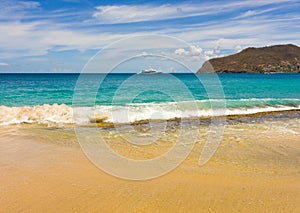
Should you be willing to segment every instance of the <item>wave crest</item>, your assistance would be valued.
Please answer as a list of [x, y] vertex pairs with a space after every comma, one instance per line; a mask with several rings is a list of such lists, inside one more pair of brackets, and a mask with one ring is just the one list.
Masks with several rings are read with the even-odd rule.
[[69, 123], [73, 123], [73, 112], [72, 108], [64, 104], [58, 105], [60, 104], [54, 104], [52, 105], [46, 104], [42, 105], [38, 105], [33, 107], [12, 107], [0, 106], [0, 125], [6, 125], [24, 123], [38, 123], [42, 124], [55, 123], [63, 123], [67, 124]]
[[[300, 110], [300, 105], [298, 99], [295, 103], [291, 103], [284, 105], [280, 104], [272, 105], [264, 103], [263, 105], [259, 104], [250, 104], [247, 106], [234, 106], [226, 108], [222, 107], [218, 108], [219, 106], [215, 104], [216, 108], [212, 109], [209, 105], [209, 101], [183, 102], [178, 103], [174, 102], [165, 103], [131, 104], [124, 106], [102, 106], [73, 108], [64, 104], [58, 104], [48, 105], [50, 104], [39, 105], [32, 107], [14, 107], [0, 106], [0, 125], [7, 125], [25, 123], [52, 124], [77, 124], [81, 125], [92, 124], [111, 124], [127, 124], [153, 120], [154, 121], [158, 120], [163, 121], [175, 119], [206, 118], [218, 116], [247, 115], [262, 113], [270, 113], [278, 111]], [[260, 102], [262, 100], [255, 100]]]

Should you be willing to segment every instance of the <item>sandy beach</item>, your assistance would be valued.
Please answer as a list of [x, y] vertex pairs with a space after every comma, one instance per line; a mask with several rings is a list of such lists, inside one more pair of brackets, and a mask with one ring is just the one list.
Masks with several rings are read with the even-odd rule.
[[215, 1], [208, 0], [156, 1], [42, 0], [0, 0], [0, 213], [53, 213], [77, 212], [128, 213], [300, 213], [300, 0], [263, 0], [259, 1], [243, 0]]
[[[198, 165], [199, 157], [204, 143], [200, 137], [189, 157], [175, 170], [161, 177], [146, 181], [130, 181], [117, 178], [109, 175], [100, 170], [89, 161], [80, 148], [72, 128], [48, 128], [36, 125], [13, 125], [0, 127], [0, 200], [1, 212], [114, 212], [299, 212], [300, 192], [300, 119], [289, 119], [287, 120], [268, 121], [257, 123], [241, 123], [228, 125], [225, 130], [223, 140], [217, 151], [210, 161], [202, 167]], [[137, 151], [123, 146], [121, 142], [116, 139], [112, 139], [115, 149], [122, 150], [122, 154], [138, 157]], [[159, 148], [142, 152], [150, 152], [149, 157], [154, 151], [159, 153]], [[202, 127], [203, 134], [208, 130]]]

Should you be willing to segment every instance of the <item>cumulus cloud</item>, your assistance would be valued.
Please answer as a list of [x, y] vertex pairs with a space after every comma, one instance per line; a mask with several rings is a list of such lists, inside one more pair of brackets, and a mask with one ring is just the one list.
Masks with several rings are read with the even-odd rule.
[[242, 50], [243, 49], [241, 45], [236, 45], [234, 49], [235, 49], [236, 52], [238, 52]]
[[196, 65], [197, 66], [199, 66], [199, 63], [201, 63], [207, 60], [206, 51], [204, 51], [201, 47], [194, 45], [192, 45], [188, 48], [179, 48], [174, 51], [174, 57], [179, 59], [180, 60], [188, 61], [193, 62], [197, 62]]
[[206, 52], [205, 50], [205, 55], [209, 57], [211, 57], [215, 54], [214, 50], [207, 50]]
[[198, 46], [193, 45], [191, 46], [190, 46], [189, 50], [186, 50], [182, 48], [179, 48], [174, 51], [175, 54], [181, 56], [201, 56], [202, 50], [203, 52], [202, 48], [201, 48]]
[[193, 61], [200, 61], [207, 60], [211, 58], [220, 57], [224, 55], [220, 54], [220, 46], [218, 41], [218, 45], [212, 49], [203, 50], [203, 49], [197, 46], [191, 46], [188, 50], [186, 49], [180, 48], [175, 50], [174, 53], [174, 54], [178, 56], [187, 58]]
[[184, 50], [186, 49], [180, 48], [178, 49], [176, 49], [174, 53], [177, 55], [181, 55], [179, 56], [184, 55], [188, 55], [189, 51]]

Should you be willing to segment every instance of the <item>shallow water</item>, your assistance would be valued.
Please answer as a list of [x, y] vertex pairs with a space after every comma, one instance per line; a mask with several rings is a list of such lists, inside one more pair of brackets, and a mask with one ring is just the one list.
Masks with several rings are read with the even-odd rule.
[[225, 115], [239, 115], [298, 109], [300, 108], [300, 74], [275, 74], [271, 75], [255, 74], [222, 74], [218, 75], [208, 74], [197, 75], [193, 74], [172, 74], [149, 75], [115, 74], [104, 75], [88, 74], [84, 75], [74, 74], [0, 74], [0, 101], [1, 125], [20, 123], [60, 123], [64, 124], [73, 123], [87, 123], [101, 121], [113, 123], [128, 123], [146, 120], [165, 120], [179, 118], [190, 119], [188, 118], [207, 117]]
[[[233, 124], [227, 126], [224, 132], [222, 141], [213, 157], [203, 166], [199, 166], [199, 158], [205, 144], [206, 137], [210, 132], [207, 126], [200, 126], [198, 134], [192, 151], [180, 166], [164, 176], [149, 181], [128, 181], [111, 176], [94, 166], [84, 155], [80, 149], [73, 129], [64, 127], [49, 127], [33, 124], [27, 124], [4, 126], [0, 127], [0, 198], [1, 209], [8, 212], [23, 211], [29, 212], [52, 211], [68, 212], [73, 210], [93, 212], [98, 211], [121, 212], [125, 209], [130, 209], [134, 212], [154, 212], [159, 211], [170, 212], [177, 212], [206, 210], [214, 212], [232, 211], [243, 212], [299, 212], [299, 197], [300, 158], [299, 142], [300, 138], [299, 119], [283, 120]], [[110, 147], [121, 155], [137, 160], [148, 159], [159, 156], [173, 146], [180, 129], [165, 132], [159, 140], [152, 144], [139, 146], [131, 143], [127, 143], [124, 139], [130, 137], [144, 138], [151, 137], [141, 130], [129, 132], [124, 129], [110, 129], [88, 128], [89, 131], [101, 132]], [[163, 132], [155, 128], [154, 132]]]
[[[217, 108], [224, 102], [215, 97], [212, 104], [208, 101], [203, 88], [194, 82], [198, 80], [190, 75], [179, 75], [181, 82], [185, 82], [197, 101], [186, 100], [184, 93], [170, 85], [165, 77], [142, 77], [140, 82], [134, 81], [127, 84], [127, 96], [122, 93], [116, 103], [112, 103], [112, 96], [119, 85], [132, 75], [111, 75], [103, 86], [106, 92], [100, 93], [95, 106], [84, 105], [91, 100], [84, 98], [93, 81], [86, 81], [86, 89], [78, 96], [83, 98], [76, 118], [80, 121], [88, 121], [89, 125], [74, 125], [72, 98], [77, 75], [1, 75], [0, 107], [0, 152], [0, 205], [3, 211], [11, 212], [72, 211], [95, 212], [101, 211], [112, 212], [122, 212], [125, 208], [137, 212], [178, 212], [206, 210], [213, 212], [299, 212], [300, 142], [300, 130], [299, 111], [271, 112], [286, 109], [296, 109], [299, 105], [299, 75], [250, 75], [246, 74], [232, 75], [219, 75], [226, 95], [227, 111], [219, 108], [219, 112], [234, 112], [239, 115], [234, 116], [207, 118], [211, 104]], [[93, 165], [84, 154], [85, 150], [82, 143], [78, 143], [78, 136], [89, 139], [89, 146], [99, 143], [99, 135], [110, 148], [120, 155], [132, 160], [147, 160], [159, 157], [178, 144], [181, 148], [171, 162], [180, 157], [186, 146], [193, 145], [192, 150], [180, 165], [170, 172], [156, 179], [145, 181], [127, 181], [110, 175]], [[128, 102], [130, 92], [134, 93], [146, 84], [172, 91], [184, 110], [176, 110], [176, 104], [160, 93], [149, 92], [138, 96], [132, 101]], [[207, 143], [209, 135], [216, 135], [223, 129], [221, 140], [207, 164], [199, 166], [199, 160]], [[128, 105], [127, 113], [129, 120], [140, 122], [98, 127], [105, 120], [114, 118], [122, 120]], [[219, 119], [227, 123], [212, 129], [209, 124]], [[196, 102], [197, 112], [203, 113], [201, 119], [195, 119], [195, 111], [190, 112]], [[107, 151], [100, 157], [111, 162]], [[161, 169], [161, 164], [155, 164], [154, 170]], [[143, 173], [149, 169], [139, 168], [138, 172]], [[116, 112], [115, 117], [109, 117], [109, 112]], [[97, 154], [97, 149], [93, 149], [92, 154]]]

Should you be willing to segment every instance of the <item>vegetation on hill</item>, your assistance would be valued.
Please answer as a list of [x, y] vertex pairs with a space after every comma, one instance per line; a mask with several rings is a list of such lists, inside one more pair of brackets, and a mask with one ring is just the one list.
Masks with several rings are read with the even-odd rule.
[[284, 45], [279, 45], [257, 48], [252, 47], [245, 49], [238, 53], [229, 56], [218, 58], [214, 58], [209, 60], [205, 62], [198, 72], [212, 72], [213, 70], [218, 73], [241, 73], [245, 72], [250, 73], [266, 73], [289, 72], [300, 73], [300, 47], [290, 44]]

